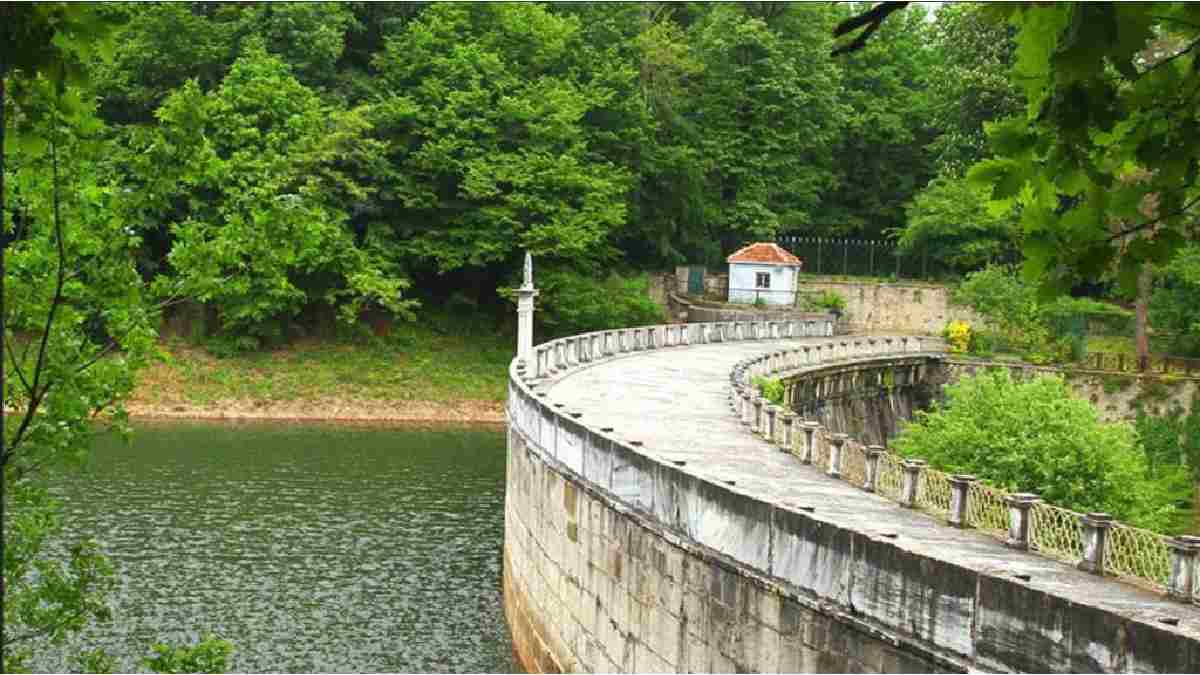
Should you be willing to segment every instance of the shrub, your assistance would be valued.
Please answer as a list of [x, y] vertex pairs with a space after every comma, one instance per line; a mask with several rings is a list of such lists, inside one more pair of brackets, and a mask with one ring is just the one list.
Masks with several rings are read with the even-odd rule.
[[1034, 492], [1052, 504], [1080, 511], [1105, 511], [1129, 523], [1160, 530], [1168, 528], [1176, 508], [1173, 492], [1175, 482], [1152, 473], [1144, 455], [1136, 449], [1130, 427], [1125, 424], [1104, 424], [1088, 401], [1074, 398], [1064, 380], [1046, 375], [1025, 383], [1014, 382], [1006, 369], [997, 369], [945, 386], [945, 402], [918, 414], [892, 444], [903, 456], [923, 458], [940, 471], [974, 474], [989, 483], [1009, 491]]
[[784, 405], [785, 388], [781, 380], [774, 378], [760, 377], [753, 378], [752, 384], [759, 389], [762, 396], [769, 401], [777, 405]]
[[972, 332], [968, 323], [960, 320], [956, 320], [948, 323], [943, 333], [949, 344], [951, 353], [965, 353], [968, 349], [971, 343]]
[[802, 296], [804, 308], [809, 311], [827, 311], [839, 315], [845, 313], [846, 303], [845, 299], [841, 295], [834, 291], [823, 291], [819, 293]]
[[[540, 292], [537, 300], [538, 310], [535, 315], [547, 333], [554, 335], [569, 335], [599, 330], [662, 323], [665, 319], [663, 309], [648, 296], [648, 275], [620, 276], [614, 273], [605, 278], [596, 278], [570, 270], [548, 268], [539, 271], [537, 282]], [[512, 289], [504, 289], [501, 294], [511, 298]]]

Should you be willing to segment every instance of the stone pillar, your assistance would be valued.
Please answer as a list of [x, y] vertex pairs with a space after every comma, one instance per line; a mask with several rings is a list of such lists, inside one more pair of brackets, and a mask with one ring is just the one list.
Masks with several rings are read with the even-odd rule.
[[1167, 544], [1171, 551], [1171, 567], [1167, 587], [1169, 597], [1182, 602], [1192, 602], [1195, 577], [1195, 561], [1197, 553], [1200, 548], [1200, 537], [1188, 536], [1180, 536], [1169, 539]]
[[796, 415], [790, 411], [785, 409], [780, 413], [780, 419], [782, 426], [782, 438], [779, 444], [784, 452], [789, 452], [793, 446], [793, 426], [795, 421]]
[[868, 492], [876, 492], [878, 483], [879, 471], [879, 463], [886, 450], [882, 445], [869, 445], [865, 450], [865, 469], [866, 467], [863, 489]]
[[967, 512], [970, 486], [977, 480], [975, 476], [967, 474], [954, 474], [948, 478], [951, 486], [950, 510], [948, 516], [948, 523], [952, 526], [962, 528], [968, 527], [967, 520]]
[[764, 401], [761, 395], [756, 393], [752, 398], [753, 408], [751, 428], [754, 433], [763, 434], [763, 425], [764, 417], [763, 413]]
[[524, 278], [522, 286], [517, 289], [518, 303], [518, 336], [517, 357], [522, 361], [528, 360], [532, 352], [533, 338], [534, 299], [539, 293], [533, 286], [532, 273], [532, 260], [530, 254], [526, 251], [524, 263]]
[[766, 421], [764, 436], [771, 444], [775, 443], [775, 439], [777, 427], [776, 421], [779, 410], [778, 406], [771, 404], [765, 405]]
[[800, 458], [803, 464], [812, 464], [815, 453], [816, 434], [820, 427], [820, 423], [813, 421], [807, 421], [803, 423], [803, 428], [805, 435], [805, 444]]
[[1113, 521], [1112, 516], [1106, 513], [1092, 512], [1079, 516], [1083, 547], [1083, 558], [1076, 567], [1080, 569], [1095, 574], [1104, 575], [1104, 561], [1108, 530], [1112, 527]]
[[1009, 525], [1008, 536], [1005, 542], [1010, 547], [1022, 550], [1027, 550], [1029, 546], [1030, 533], [1031, 507], [1041, 499], [1035, 494], [1027, 493], [1008, 494], [1004, 499], [1009, 511]]
[[843, 447], [848, 437], [843, 433], [836, 433], [829, 437], [830, 444], [829, 465], [827, 469], [827, 475], [835, 479], [841, 479], [842, 457], [842, 453]]
[[742, 422], [747, 426], [751, 426], [753, 418], [753, 393], [748, 389], [743, 391], [742, 396]]
[[902, 465], [903, 477], [900, 499], [901, 506], [908, 508], [916, 508], [919, 490], [920, 475], [926, 466], [926, 461], [919, 459], [904, 460]]

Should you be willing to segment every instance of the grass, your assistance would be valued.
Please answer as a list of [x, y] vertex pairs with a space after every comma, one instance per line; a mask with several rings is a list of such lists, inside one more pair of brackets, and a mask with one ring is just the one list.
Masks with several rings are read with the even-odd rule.
[[440, 402], [472, 401], [501, 402], [505, 397], [506, 367], [513, 355], [515, 341], [510, 336], [491, 334], [462, 335], [440, 334], [422, 325], [397, 325], [388, 337], [357, 341], [305, 341], [283, 348], [218, 358], [200, 348], [176, 340], [165, 343], [165, 359], [141, 374], [135, 398], [143, 404], [165, 406], [177, 403], [204, 405], [227, 400], [252, 401], [262, 405], [285, 402], [327, 400], [358, 401], [417, 401]]

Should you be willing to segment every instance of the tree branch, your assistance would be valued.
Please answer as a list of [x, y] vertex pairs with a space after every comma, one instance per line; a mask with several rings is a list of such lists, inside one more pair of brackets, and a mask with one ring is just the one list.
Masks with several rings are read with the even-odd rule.
[[879, 3], [867, 11], [851, 17], [843, 21], [836, 26], [833, 32], [835, 38], [845, 35], [863, 26], [867, 26], [852, 42], [833, 49], [830, 56], [835, 57], [862, 49], [872, 34], [877, 31], [885, 20], [894, 12], [907, 6], [909, 2], [889, 2]]

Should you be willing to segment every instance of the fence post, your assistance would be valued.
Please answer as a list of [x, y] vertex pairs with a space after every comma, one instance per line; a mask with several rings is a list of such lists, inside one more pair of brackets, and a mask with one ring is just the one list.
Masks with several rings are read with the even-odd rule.
[[793, 445], [793, 426], [796, 415], [790, 411], [785, 409], [780, 415], [782, 426], [782, 438], [780, 444], [781, 450], [789, 453]]
[[742, 398], [741, 421], [748, 426], [751, 424], [753, 409], [752, 401], [754, 395], [750, 389], [747, 389], [742, 391]]
[[879, 473], [879, 463], [881, 458], [886, 451], [884, 447], [880, 445], [870, 445], [865, 449], [866, 465], [865, 478], [863, 488], [865, 491], [873, 493], [877, 490], [878, 477]]
[[752, 399], [753, 408], [751, 426], [752, 432], [761, 434], [763, 430], [763, 399], [761, 395], [755, 394]]
[[902, 465], [903, 471], [903, 479], [900, 502], [901, 506], [908, 508], [916, 508], [919, 489], [920, 474], [926, 466], [926, 461], [919, 459], [912, 459], [910, 460], [905, 460]]
[[1040, 499], [1036, 494], [1028, 493], [1015, 493], [1005, 496], [1004, 501], [1008, 507], [1009, 517], [1008, 537], [1005, 542], [1008, 546], [1021, 550], [1027, 550], [1029, 546], [1030, 522], [1030, 510]]
[[764, 434], [763, 434], [767, 441], [773, 444], [775, 442], [776, 426], [776, 422], [778, 410], [778, 406], [771, 404], [765, 405], [766, 417], [766, 426]]
[[970, 485], [977, 480], [975, 476], [967, 474], [954, 474], [948, 478], [951, 488], [950, 509], [947, 522], [952, 526], [962, 528], [969, 527], [967, 520], [967, 515], [969, 492]]
[[829, 436], [830, 445], [829, 464], [827, 471], [827, 475], [835, 479], [841, 479], [842, 455], [843, 446], [848, 438], [847, 434], [841, 433], [836, 433]]
[[1171, 566], [1168, 584], [1168, 596], [1173, 599], [1184, 602], [1191, 602], [1195, 576], [1195, 561], [1200, 541], [1200, 537], [1188, 536], [1180, 536], [1168, 539], [1167, 544], [1171, 552]]
[[1079, 521], [1082, 527], [1083, 558], [1078, 565], [1079, 569], [1095, 574], [1103, 574], [1105, 551], [1108, 530], [1112, 527], [1113, 521], [1112, 516], [1106, 513], [1092, 512], [1080, 516]]
[[807, 464], [812, 464], [815, 451], [815, 435], [820, 426], [819, 422], [811, 421], [805, 421], [803, 425], [806, 438], [804, 448], [800, 458], [802, 463]]

